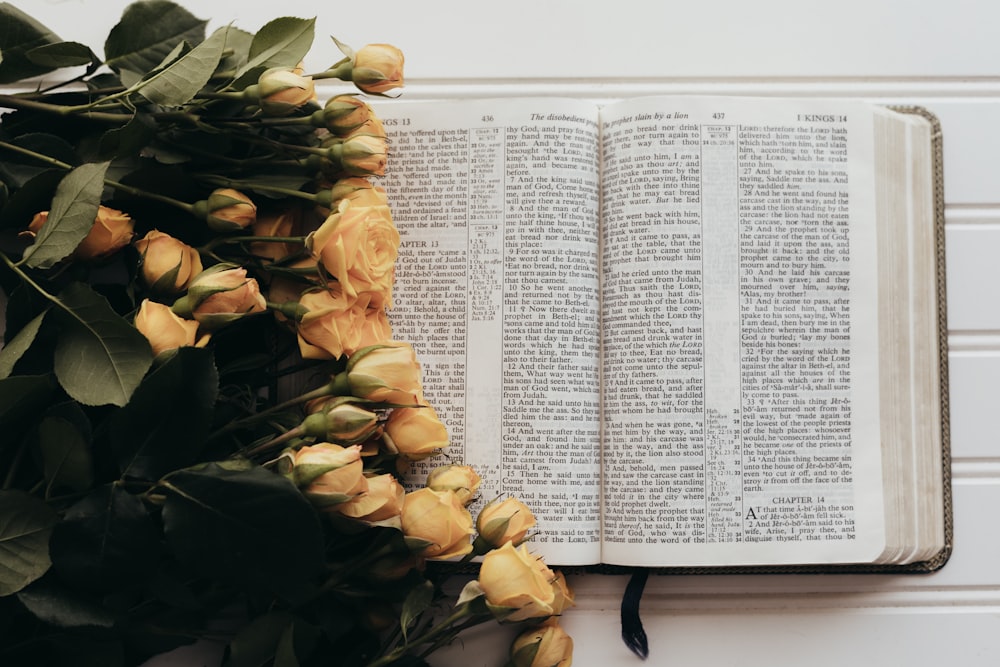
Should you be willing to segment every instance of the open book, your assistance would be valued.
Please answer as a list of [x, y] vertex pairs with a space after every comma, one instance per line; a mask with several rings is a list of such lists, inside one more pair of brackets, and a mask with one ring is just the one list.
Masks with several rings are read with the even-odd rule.
[[531, 546], [555, 564], [701, 568], [721, 566], [787, 568], [853, 564], [868, 569], [934, 569], [951, 551], [939, 127], [932, 116], [843, 101], [650, 96], [599, 106], [589, 101], [539, 98], [380, 104], [393, 155], [385, 182], [402, 239], [392, 320], [397, 337], [414, 343], [424, 367], [425, 392], [451, 430], [453, 459], [475, 465], [484, 479], [483, 497], [514, 494], [532, 506], [542, 527]]

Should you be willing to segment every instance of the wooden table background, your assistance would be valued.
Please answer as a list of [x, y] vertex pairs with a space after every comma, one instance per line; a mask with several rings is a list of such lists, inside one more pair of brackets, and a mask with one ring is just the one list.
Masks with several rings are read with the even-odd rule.
[[[680, 2], [506, 0], [495, 3], [448, 1], [347, 3], [300, 0], [180, 0], [214, 28], [230, 21], [251, 32], [278, 15], [317, 17], [317, 40], [305, 70], [320, 70], [340, 58], [328, 34], [357, 47], [369, 42], [393, 42], [407, 57], [406, 99], [562, 94], [602, 101], [637, 95], [669, 93], [823, 96], [925, 106], [940, 117], [944, 135], [955, 535], [954, 557], [941, 572], [923, 576], [700, 576], [651, 578], [641, 607], [652, 650], [648, 664], [718, 666], [995, 665], [1000, 661], [1000, 552], [997, 515], [1000, 508], [1000, 410], [995, 396], [1000, 375], [1000, 74], [1000, 2], [966, 0], [939, 2], [892, 0], [715, 0]], [[624, 578], [590, 575], [573, 578], [579, 602], [562, 620], [576, 641], [575, 666], [639, 665], [620, 642], [617, 611]], [[13, 4], [44, 22], [63, 38], [99, 47], [128, 0], [14, 0]], [[508, 637], [495, 633], [454, 646], [437, 665], [500, 666]], [[201, 655], [179, 653], [169, 665], [201, 665]]]

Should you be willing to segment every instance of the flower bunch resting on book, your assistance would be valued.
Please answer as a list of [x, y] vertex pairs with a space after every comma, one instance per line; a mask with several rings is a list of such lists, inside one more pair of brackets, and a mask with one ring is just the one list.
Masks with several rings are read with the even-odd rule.
[[[468, 465], [432, 463], [448, 447], [448, 430], [424, 393], [418, 355], [406, 341], [395, 340], [389, 318], [400, 235], [393, 221], [389, 194], [376, 184], [388, 164], [387, 133], [363, 95], [382, 95], [403, 85], [403, 55], [392, 45], [340, 46], [344, 59], [311, 76], [302, 63], [312, 45], [314, 20], [276, 18], [253, 35], [230, 26], [205, 35], [205, 23], [169, 1], [131, 4], [108, 36], [103, 59], [83, 44], [63, 40], [10, 4], [0, 7], [0, 18], [14, 28], [1, 37], [0, 84], [23, 82], [29, 92], [0, 96], [0, 237], [0, 280], [6, 299], [4, 346], [0, 350], [0, 541], [0, 606], [12, 629], [0, 643], [0, 663], [57, 663], [71, 654], [78, 660], [130, 665], [202, 637], [227, 664], [318, 664], [331, 655], [344, 665], [418, 665], [468, 627], [486, 622], [523, 624], [505, 661], [517, 665], [569, 665], [573, 645], [556, 619], [574, 600], [564, 578], [527, 549], [535, 521], [530, 509], [514, 498], [498, 499], [472, 514], [481, 479]], [[452, 599], [445, 591], [451, 570], [428, 566], [428, 560], [468, 560], [482, 555], [480, 575]], [[314, 86], [324, 78], [354, 85], [320, 105]], [[59, 83], [48, 80], [53, 70], [75, 72]], [[415, 461], [429, 471], [425, 483], [416, 480]]]

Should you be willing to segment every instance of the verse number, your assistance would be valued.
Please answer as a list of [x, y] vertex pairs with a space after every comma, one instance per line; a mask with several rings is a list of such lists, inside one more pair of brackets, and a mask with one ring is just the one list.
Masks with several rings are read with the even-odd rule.
[[721, 120], [725, 118], [725, 113], [723, 112], [716, 112], [712, 114], [712, 118], [716, 120]]

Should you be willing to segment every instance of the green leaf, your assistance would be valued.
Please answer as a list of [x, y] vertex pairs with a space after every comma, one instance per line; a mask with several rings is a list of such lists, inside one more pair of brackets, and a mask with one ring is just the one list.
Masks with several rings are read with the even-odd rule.
[[0, 350], [0, 379], [7, 378], [13, 370], [16, 363], [31, 345], [37, 334], [47, 311], [43, 311], [20, 330], [11, 341]]
[[112, 405], [125, 406], [152, 363], [153, 355], [145, 337], [113, 311], [106, 300], [86, 285], [74, 282], [58, 296], [67, 315], [67, 325], [60, 333], [55, 349], [54, 368], [60, 384], [72, 398], [86, 405]]
[[143, 2], [134, 2], [126, 8], [119, 23], [111, 31], [104, 45], [106, 64], [116, 71], [125, 70], [145, 74], [157, 67], [174, 48], [182, 42], [198, 45], [204, 38], [204, 29], [207, 22], [197, 18], [180, 6], [166, 0], [151, 0]]
[[2, 55], [0, 62], [0, 84], [12, 83], [49, 72], [53, 68], [32, 63], [25, 54], [31, 50], [44, 45], [57, 43], [63, 41], [42, 24], [7, 2], [2, 2], [0, 6], [0, 51]]
[[304, 19], [292, 17], [281, 17], [273, 20], [266, 24], [255, 34], [250, 46], [248, 60], [237, 73], [241, 75], [254, 68], [287, 67], [295, 67], [309, 51], [314, 38], [315, 19]]
[[169, 472], [195, 463], [211, 426], [214, 406], [218, 391], [218, 376], [211, 351], [187, 347], [178, 349], [174, 356], [144, 379], [126, 406], [112, 417], [109, 439], [124, 478], [155, 480]]
[[228, 29], [223, 28], [215, 32], [206, 40], [164, 69], [135, 87], [143, 97], [152, 102], [166, 106], [180, 106], [191, 100], [207, 83], [217, 68], [226, 46]]
[[23, 259], [31, 268], [49, 268], [72, 253], [93, 227], [97, 215], [104, 184], [104, 178], [109, 162], [83, 164], [67, 174], [59, 184], [46, 222], [38, 233], [34, 243], [25, 250]]
[[[37, 132], [30, 132], [14, 138], [9, 142], [19, 147], [71, 165], [77, 165], [78, 159], [72, 145], [62, 138], [53, 134]], [[11, 151], [5, 151], [0, 166], [0, 176], [15, 189], [21, 187], [41, 173], [51, 169], [53, 164], [25, 155]], [[51, 207], [47, 201], [45, 206], [34, 211], [47, 210]], [[60, 175], [65, 175], [65, 171], [59, 170]]]
[[220, 64], [220, 71], [234, 73], [241, 69], [246, 63], [249, 56], [249, 52], [253, 39], [253, 34], [230, 25], [227, 43], [227, 52], [224, 56]]
[[57, 583], [49, 576], [18, 592], [18, 599], [35, 617], [47, 623], [64, 628], [84, 628], [88, 627], [109, 628], [113, 627], [116, 620], [112, 613], [95, 601], [76, 593]]
[[54, 388], [48, 376], [38, 376], [13, 376], [0, 380], [0, 433], [4, 434], [5, 439], [11, 437], [14, 425], [18, 422], [32, 417], [36, 410], [47, 402]]
[[83, 44], [76, 42], [61, 42], [37, 47], [27, 52], [26, 56], [28, 60], [37, 65], [51, 69], [58, 68], [88, 65], [98, 60], [90, 48]]
[[156, 125], [148, 116], [141, 114], [135, 114], [124, 126], [106, 131], [100, 138], [98, 153], [102, 159], [110, 159], [131, 156], [136, 154], [152, 140], [155, 135]]
[[55, 512], [45, 503], [39, 499], [19, 491], [7, 490], [0, 492], [0, 598], [15, 593], [43, 575], [51, 565], [49, 554], [49, 538], [57, 519]]
[[66, 171], [56, 169], [49, 169], [41, 172], [34, 176], [14, 192], [7, 204], [0, 213], [0, 228], [15, 228], [21, 230], [25, 229], [30, 223], [35, 213], [49, 208], [56, 189], [64, 176]]
[[400, 625], [404, 640], [406, 640], [409, 627], [430, 607], [433, 601], [434, 587], [430, 581], [426, 580], [411, 589], [406, 598], [403, 605], [400, 618]]
[[50, 544], [53, 568], [61, 579], [77, 589], [105, 593], [144, 583], [152, 578], [160, 559], [160, 536], [140, 497], [127, 492], [118, 483], [102, 486], [67, 510], [63, 520], [54, 527]]
[[38, 426], [38, 440], [43, 462], [43, 473], [47, 483], [46, 498], [55, 489], [64, 487], [79, 492], [88, 490], [94, 483], [93, 464], [88, 441], [74, 423], [58, 415], [47, 415]]
[[317, 513], [291, 482], [283, 477], [248, 462], [229, 461], [207, 464], [171, 474], [160, 483], [166, 497], [162, 513], [167, 542], [179, 561], [206, 575], [253, 590], [265, 589], [280, 593], [293, 593], [319, 573], [323, 565], [323, 543], [321, 527]]

